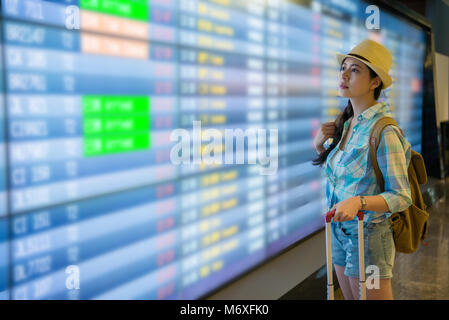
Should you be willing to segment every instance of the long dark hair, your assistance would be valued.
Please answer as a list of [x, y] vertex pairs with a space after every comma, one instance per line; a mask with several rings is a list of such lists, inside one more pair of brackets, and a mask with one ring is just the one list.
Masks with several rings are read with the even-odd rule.
[[[350, 100], [349, 99], [347, 105], [344, 109], [337, 117], [335, 121], [336, 129], [334, 136], [332, 138], [333, 140], [331, 144], [328, 149], [319, 154], [316, 158], [312, 160], [312, 164], [316, 166], [317, 164], [321, 167], [325, 162], [329, 154], [337, 145], [341, 139], [344, 127], [344, 123], [350, 118], [354, 115], [353, 108]], [[379, 98], [383, 85], [382, 81], [381, 83], [374, 91], [374, 99], [376, 100]], [[370, 79], [375, 78], [377, 75], [372, 69], [367, 66], [370, 72]], [[369, 62], [366, 58], [355, 54], [349, 54], [366, 61]], [[345, 59], [340, 63], [343, 64]]]

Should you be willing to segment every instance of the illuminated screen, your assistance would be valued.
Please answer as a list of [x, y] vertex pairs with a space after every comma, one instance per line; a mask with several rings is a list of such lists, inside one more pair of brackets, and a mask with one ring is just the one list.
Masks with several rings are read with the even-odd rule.
[[[425, 54], [425, 32], [405, 20], [380, 10], [379, 29], [366, 29], [366, 2], [348, 1], [133, 0], [75, 0], [71, 1], [1, 0], [2, 15], [0, 157], [0, 299], [196, 299], [204, 297], [323, 227], [323, 216], [327, 208], [321, 169], [310, 162], [317, 156], [312, 140], [322, 122], [333, 120], [347, 102], [338, 96], [338, 68], [334, 53], [347, 52], [362, 39], [369, 38], [385, 43], [394, 56], [392, 75], [396, 83], [383, 95], [415, 151], [421, 152], [421, 128], [423, 63]], [[211, 163], [193, 156], [207, 154], [215, 156], [231, 155], [231, 162]], [[226, 130], [248, 134], [226, 140]], [[186, 156], [183, 163], [175, 163], [176, 156]], [[221, 138], [205, 137], [208, 130]], [[187, 148], [177, 149], [182, 141], [187, 141]], [[257, 129], [257, 141], [250, 134]]]

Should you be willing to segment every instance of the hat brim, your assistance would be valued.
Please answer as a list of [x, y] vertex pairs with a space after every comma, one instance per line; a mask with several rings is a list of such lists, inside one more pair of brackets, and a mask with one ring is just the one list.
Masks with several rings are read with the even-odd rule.
[[372, 69], [379, 76], [382, 81], [383, 85], [382, 89], [385, 89], [389, 87], [392, 83], [392, 79], [388, 73], [379, 68], [372, 64], [357, 57], [351, 55], [343, 54], [339, 54], [339, 53], [336, 55], [339, 65], [341, 65], [343, 60], [347, 57], [353, 58], [358, 60], [366, 65]]

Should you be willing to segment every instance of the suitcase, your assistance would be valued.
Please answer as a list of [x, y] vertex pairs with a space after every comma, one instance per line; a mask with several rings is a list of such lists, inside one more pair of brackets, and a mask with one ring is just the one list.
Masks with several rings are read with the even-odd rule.
[[[331, 211], [327, 212], [325, 217], [326, 245], [326, 253], [327, 275], [327, 300], [334, 300], [334, 293], [332, 261], [331, 232], [330, 225], [331, 221], [335, 214], [336, 209], [335, 208]], [[359, 211], [357, 215], [358, 219], [358, 233], [359, 255], [359, 286], [360, 300], [366, 300], [366, 292], [365, 273], [364, 248], [363, 225], [363, 219], [364, 215], [362, 211]]]

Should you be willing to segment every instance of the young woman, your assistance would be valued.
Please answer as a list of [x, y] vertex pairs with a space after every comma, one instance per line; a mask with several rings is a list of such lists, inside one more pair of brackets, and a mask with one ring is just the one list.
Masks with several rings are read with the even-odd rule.
[[[376, 178], [369, 153], [369, 137], [372, 127], [379, 118], [391, 115], [387, 112], [385, 103], [377, 101], [382, 90], [391, 85], [393, 79], [387, 74], [392, 64], [392, 56], [384, 46], [372, 40], [364, 40], [345, 55], [338, 53], [337, 58], [340, 65], [339, 82], [340, 95], [349, 99], [346, 107], [334, 122], [323, 123], [313, 143], [319, 155], [313, 162], [314, 165], [323, 165], [326, 178], [326, 194], [329, 210], [337, 209], [331, 225], [332, 235], [332, 257], [340, 286], [346, 299], [359, 299], [359, 292], [357, 222], [356, 214], [360, 210], [364, 210], [365, 263], [367, 284], [366, 299], [393, 299], [391, 282], [395, 253], [395, 249], [389, 217], [391, 213], [404, 210], [412, 204], [410, 187], [408, 179], [408, 167], [411, 157], [411, 145], [401, 134], [397, 127], [390, 125], [383, 130], [377, 152], [377, 160], [385, 181], [385, 191], [381, 193]], [[330, 138], [334, 139], [327, 149], [323, 145]]]

